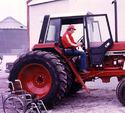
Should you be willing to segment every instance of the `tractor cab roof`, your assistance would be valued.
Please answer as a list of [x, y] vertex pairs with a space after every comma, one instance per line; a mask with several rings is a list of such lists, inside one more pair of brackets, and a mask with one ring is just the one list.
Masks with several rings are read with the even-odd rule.
[[[60, 14], [56, 14], [50, 15], [50, 18], [63, 18], [67, 17], [65, 18], [70, 17], [74, 17], [78, 16], [79, 17], [83, 17], [83, 16], [88, 14], [86, 13], [63, 13], [65, 14], [62, 13]], [[92, 13], [91, 12], [91, 14], [92, 14]]]
[[106, 14], [94, 14], [90, 12], [85, 13], [81, 12], [83, 13], [66, 13], [62, 14], [64, 13], [60, 14], [56, 14], [50, 15], [51, 20], [52, 19], [59, 18], [63, 18], [61, 19], [66, 18], [71, 18], [69, 19], [74, 18], [78, 18], [88, 16], [94, 16], [98, 15], [96, 16], [103, 15], [108, 15]]
[[83, 19], [88, 17], [90, 18], [88, 19], [93, 21], [93, 17], [101, 16], [105, 16], [107, 19], [107, 14], [94, 14], [90, 12], [88, 12], [88, 14], [87, 12], [84, 16], [83, 13], [75, 13], [77, 14], [73, 13], [67, 14], [69, 13], [65, 14], [55, 15], [48, 15], [50, 16], [50, 20], [54, 20], [59, 19], [61, 20], [62, 24], [74, 24], [83, 23]]

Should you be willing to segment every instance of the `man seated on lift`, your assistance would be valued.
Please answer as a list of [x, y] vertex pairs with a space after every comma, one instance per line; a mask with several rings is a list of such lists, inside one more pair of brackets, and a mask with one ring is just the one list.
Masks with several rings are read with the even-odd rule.
[[63, 35], [61, 39], [63, 45], [65, 49], [65, 54], [67, 55], [76, 56], [80, 56], [80, 58], [79, 71], [84, 73], [88, 73], [87, 69], [86, 54], [84, 51], [80, 51], [75, 48], [82, 46], [81, 45], [83, 44], [81, 43], [76, 43], [74, 40], [73, 36], [72, 35], [76, 29], [75, 28], [73, 25], [69, 25], [66, 31]]

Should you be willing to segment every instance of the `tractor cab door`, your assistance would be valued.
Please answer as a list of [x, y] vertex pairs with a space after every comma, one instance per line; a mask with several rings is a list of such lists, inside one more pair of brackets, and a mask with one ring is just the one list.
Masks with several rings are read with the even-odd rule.
[[104, 60], [105, 58], [105, 54], [109, 49], [112, 45], [113, 43], [111, 31], [109, 25], [108, 19], [106, 14], [101, 14], [103, 15], [87, 15], [86, 20], [87, 36], [88, 48], [88, 52], [90, 56], [90, 63], [95, 66], [98, 65], [103, 65]]

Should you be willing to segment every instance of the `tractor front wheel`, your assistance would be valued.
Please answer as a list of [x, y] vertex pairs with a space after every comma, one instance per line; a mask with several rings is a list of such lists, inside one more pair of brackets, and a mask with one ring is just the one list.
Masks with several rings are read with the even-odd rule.
[[116, 93], [117, 97], [121, 104], [125, 106], [125, 78], [121, 79], [116, 89]]

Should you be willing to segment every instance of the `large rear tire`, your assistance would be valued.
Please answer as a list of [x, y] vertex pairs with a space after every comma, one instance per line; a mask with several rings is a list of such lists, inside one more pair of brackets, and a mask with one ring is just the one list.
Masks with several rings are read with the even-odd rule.
[[[66, 96], [71, 96], [69, 95], [76, 94], [81, 88], [82, 90], [82, 85], [74, 80], [77, 78], [75, 76], [72, 72], [70, 67], [69, 67], [65, 61], [61, 60], [61, 61], [65, 66], [65, 71], [67, 74], [67, 87]], [[76, 61], [74, 61], [78, 63], [80, 61], [78, 60]], [[56, 56], [60, 59], [62, 59], [58, 56]]]
[[14, 64], [12, 69], [10, 72], [9, 79], [10, 81], [14, 81], [16, 79], [20, 79], [22, 83], [23, 89], [28, 92], [32, 94], [35, 94], [37, 98], [42, 99], [46, 105], [54, 104], [63, 97], [66, 91], [67, 87], [67, 73], [64, 71], [65, 69], [64, 65], [61, 62], [53, 53], [42, 51], [33, 51], [21, 56]]
[[117, 97], [121, 104], [125, 106], [125, 78], [121, 79], [116, 89], [116, 93]]

